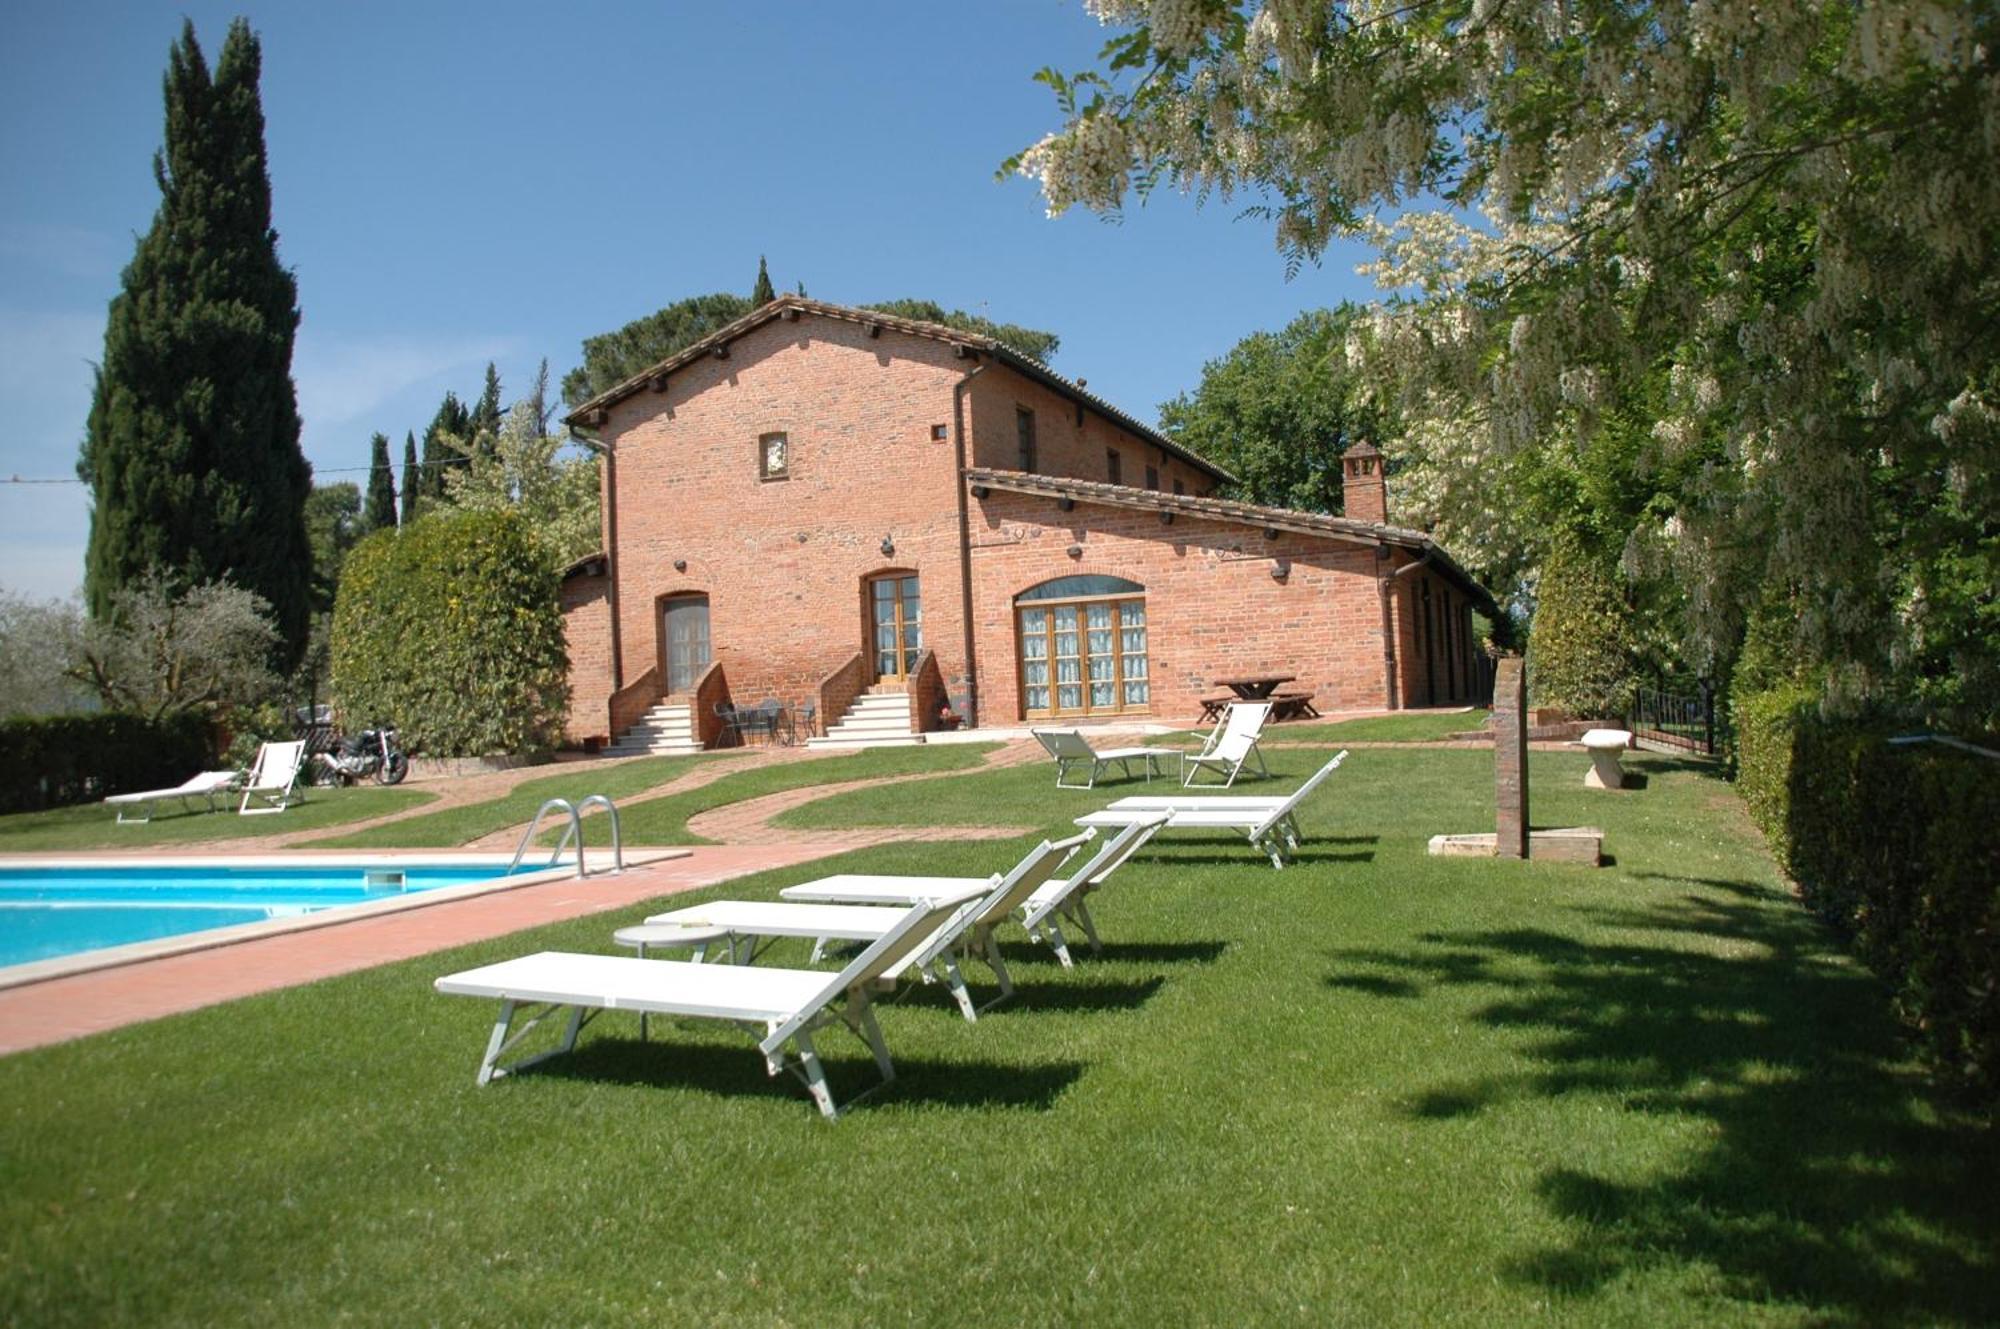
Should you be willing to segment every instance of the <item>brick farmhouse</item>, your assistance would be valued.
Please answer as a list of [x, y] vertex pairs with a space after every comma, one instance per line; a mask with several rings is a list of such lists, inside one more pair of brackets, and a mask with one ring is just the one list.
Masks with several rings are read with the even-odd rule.
[[982, 335], [787, 295], [578, 407], [567, 423], [602, 456], [603, 551], [568, 570], [563, 603], [571, 658], [570, 738], [587, 744], [614, 738], [664, 703], [685, 705], [695, 743], [714, 740], [716, 702], [815, 704], [821, 726], [834, 725], [864, 697], [907, 696], [909, 733], [936, 727], [949, 711], [970, 726], [1135, 717], [1191, 723], [1222, 677], [1283, 674], [1321, 710], [1441, 705], [1474, 699], [1485, 682], [1469, 616], [1490, 597], [1425, 533], [1389, 525], [1379, 454], [1364, 443], [1345, 454], [1345, 517], [1269, 508], [1216, 497], [1233, 477], [1046, 367]]

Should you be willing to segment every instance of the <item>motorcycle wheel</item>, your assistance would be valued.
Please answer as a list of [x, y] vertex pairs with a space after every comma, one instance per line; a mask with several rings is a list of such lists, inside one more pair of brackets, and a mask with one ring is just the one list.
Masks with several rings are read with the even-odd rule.
[[399, 751], [390, 755], [377, 770], [376, 779], [380, 785], [394, 785], [400, 783], [408, 774], [408, 758]]

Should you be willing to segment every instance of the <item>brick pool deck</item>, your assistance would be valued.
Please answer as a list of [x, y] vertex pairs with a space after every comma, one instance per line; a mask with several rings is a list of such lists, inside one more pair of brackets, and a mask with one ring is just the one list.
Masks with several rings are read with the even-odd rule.
[[78, 974], [0, 991], [0, 1056], [280, 988], [287, 987], [601, 911], [625, 909], [647, 899], [693, 890], [737, 877], [805, 862], [844, 850], [840, 843], [699, 847], [681, 857], [581, 881], [571, 878], [328, 926]]

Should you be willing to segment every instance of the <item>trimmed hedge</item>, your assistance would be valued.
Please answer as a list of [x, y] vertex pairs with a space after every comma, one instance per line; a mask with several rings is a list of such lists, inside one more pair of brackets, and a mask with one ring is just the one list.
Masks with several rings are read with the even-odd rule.
[[1579, 718], [1605, 718], [1623, 715], [1631, 701], [1633, 684], [1630, 612], [1609, 569], [1586, 552], [1574, 536], [1559, 536], [1542, 565], [1535, 611], [1528, 633], [1527, 666], [1536, 706], [1556, 706]]
[[1746, 700], [1738, 712], [1740, 790], [1780, 863], [1798, 885], [1807, 904], [1852, 939], [1857, 952], [1890, 987], [1899, 1016], [1911, 1027], [1928, 1057], [1971, 1089], [1988, 1109], [2000, 1105], [2000, 761], [1931, 743], [1891, 746], [1885, 729], [1822, 720], [1812, 693], [1802, 688], [1782, 687]]
[[437, 757], [540, 753], [556, 747], [568, 704], [567, 660], [559, 602], [559, 575], [528, 524], [512, 511], [442, 511], [364, 539], [346, 556], [332, 626], [331, 686], [337, 710], [350, 730], [383, 722], [397, 726], [405, 748]]
[[176, 786], [215, 763], [215, 736], [209, 720], [203, 715], [184, 711], [155, 722], [130, 714], [105, 713], [10, 719], [0, 723], [0, 813], [32, 811], [96, 800], [114, 794]]

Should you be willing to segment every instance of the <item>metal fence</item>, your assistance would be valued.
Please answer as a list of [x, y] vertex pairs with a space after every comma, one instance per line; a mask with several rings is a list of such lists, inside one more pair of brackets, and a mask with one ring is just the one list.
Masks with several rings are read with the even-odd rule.
[[1703, 683], [1695, 695], [1671, 693], [1662, 689], [1642, 687], [1635, 689], [1628, 727], [1638, 739], [1705, 755], [1715, 755], [1723, 735], [1719, 729], [1712, 687]]

